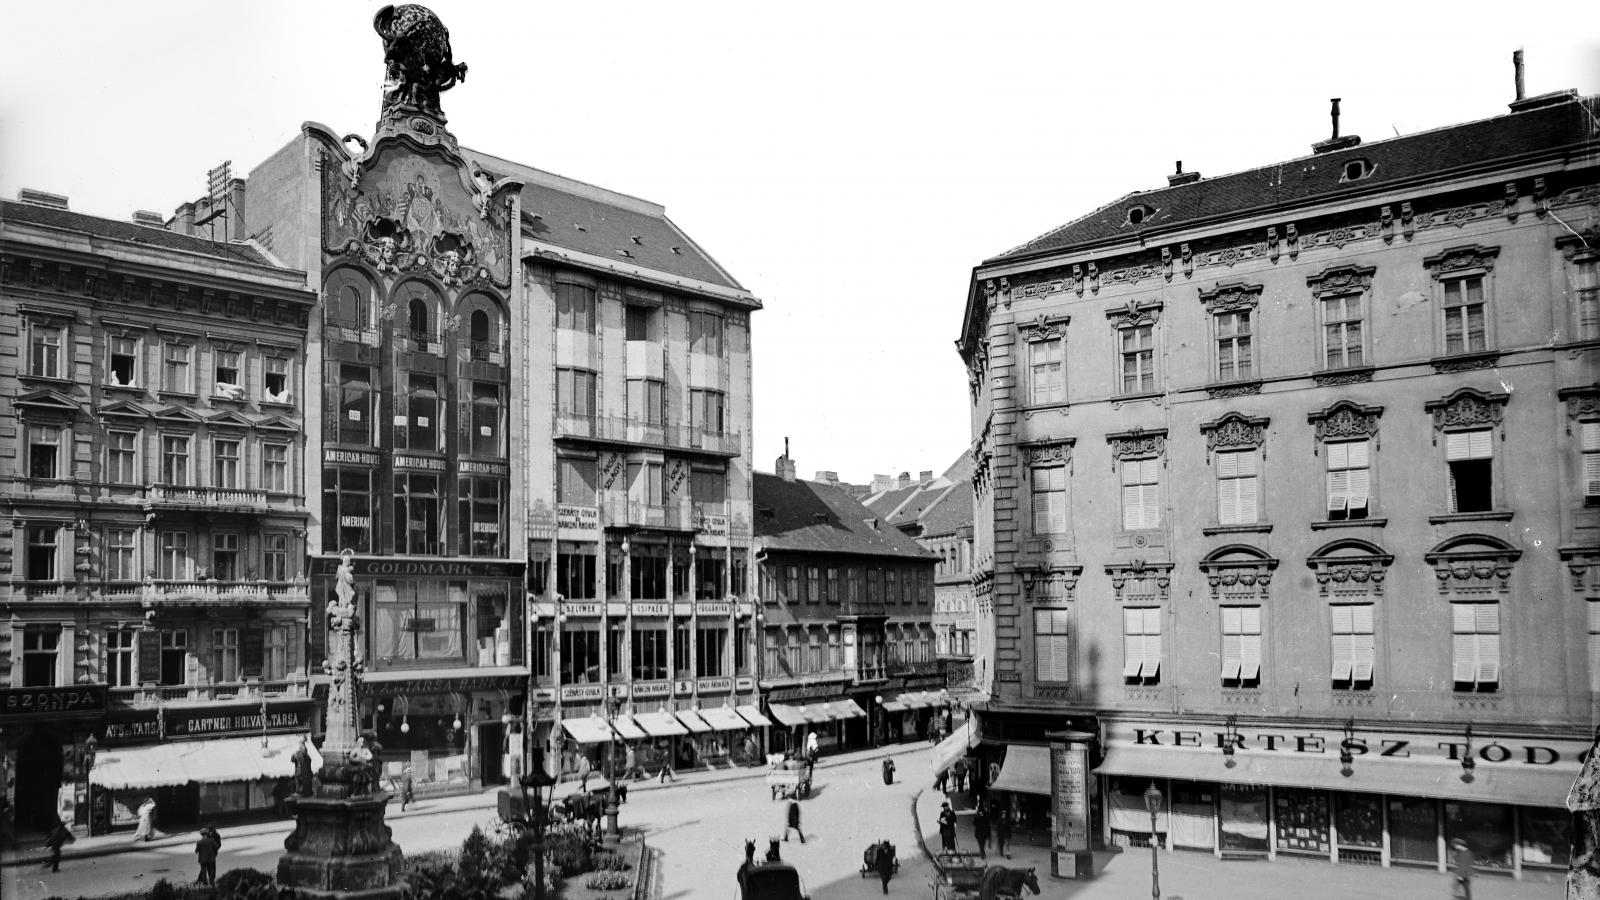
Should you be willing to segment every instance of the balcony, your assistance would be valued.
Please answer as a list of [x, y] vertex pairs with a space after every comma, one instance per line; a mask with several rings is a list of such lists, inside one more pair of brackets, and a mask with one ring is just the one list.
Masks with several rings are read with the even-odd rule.
[[690, 530], [696, 528], [691, 505], [686, 501], [673, 505], [658, 505], [639, 502], [620, 495], [611, 495], [603, 498], [602, 506], [604, 526], [624, 526], [684, 530]]
[[114, 601], [134, 601], [150, 604], [209, 604], [228, 605], [239, 604], [296, 605], [309, 603], [309, 587], [302, 581], [289, 583], [253, 581], [182, 580], [148, 580], [141, 583], [124, 582], [106, 585], [100, 594], [104, 599]]
[[252, 511], [266, 511], [268, 507], [266, 490], [236, 488], [223, 488], [158, 484], [148, 488], [147, 497], [149, 502], [173, 507], [202, 508], [215, 512], [219, 507]]
[[589, 416], [564, 411], [557, 414], [556, 439], [573, 439], [683, 451], [697, 451], [711, 455], [733, 457], [741, 454], [742, 438], [737, 432], [718, 432], [694, 425], [652, 424], [623, 417]]
[[301, 676], [280, 680], [264, 681], [253, 679], [235, 682], [189, 685], [158, 685], [150, 684], [134, 687], [113, 687], [108, 690], [111, 703], [136, 708], [141, 708], [174, 703], [203, 703], [286, 698], [304, 698], [310, 696], [308, 680]]
[[324, 309], [322, 320], [324, 332], [324, 340], [363, 344], [377, 348], [380, 342], [380, 333], [370, 322], [342, 319], [333, 309]]

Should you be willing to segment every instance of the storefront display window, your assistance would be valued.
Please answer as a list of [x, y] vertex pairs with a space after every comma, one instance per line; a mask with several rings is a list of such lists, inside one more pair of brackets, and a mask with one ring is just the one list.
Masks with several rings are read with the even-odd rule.
[[[1150, 784], [1151, 780], [1135, 777], [1113, 778], [1108, 795], [1110, 814], [1110, 826], [1114, 832], [1145, 836], [1150, 835], [1151, 823], [1150, 815], [1145, 806], [1144, 793]], [[1167, 815], [1165, 810], [1158, 812], [1156, 827], [1159, 834], [1168, 831]], [[1159, 786], [1165, 788], [1165, 781]]]
[[374, 586], [374, 633], [375, 655], [385, 662], [452, 659], [463, 659], [464, 610], [467, 593], [467, 583], [426, 580], [396, 582], [377, 582]]
[[1275, 792], [1275, 814], [1274, 819], [1277, 847], [1280, 851], [1326, 855], [1330, 850], [1328, 810], [1328, 798], [1324, 792], [1289, 788], [1278, 788]]
[[1213, 785], [1195, 782], [1174, 781], [1171, 785], [1171, 844], [1175, 847], [1211, 850], [1215, 844], [1216, 802], [1217, 791]]
[[1388, 801], [1391, 858], [1396, 861], [1423, 863], [1433, 865], [1438, 862], [1438, 841], [1436, 801], [1430, 799], [1391, 797]]
[[472, 589], [475, 605], [477, 666], [511, 665], [511, 648], [511, 627], [507, 620], [507, 596], [504, 587], [498, 584], [472, 583]]
[[558, 596], [568, 600], [593, 600], [596, 596], [596, 559], [593, 546], [570, 541], [561, 541], [558, 545], [556, 591]]
[[1512, 807], [1500, 804], [1457, 802], [1446, 802], [1444, 806], [1446, 837], [1446, 844], [1458, 838], [1464, 839], [1472, 850], [1478, 866], [1486, 868], [1511, 869], [1513, 862], [1513, 836]]
[[1549, 866], [1564, 869], [1569, 866], [1571, 816], [1565, 809], [1524, 807], [1518, 809], [1520, 844], [1523, 866]]
[[1336, 841], [1341, 850], [1381, 850], [1383, 831], [1381, 802], [1379, 796], [1364, 794], [1337, 794], [1334, 798], [1334, 817]]
[[561, 630], [560, 643], [561, 684], [600, 682], [600, 635], [598, 623], [586, 626], [569, 624]]
[[1268, 809], [1266, 788], [1246, 785], [1221, 784], [1220, 816], [1221, 848], [1224, 852], [1265, 853], [1268, 849]]

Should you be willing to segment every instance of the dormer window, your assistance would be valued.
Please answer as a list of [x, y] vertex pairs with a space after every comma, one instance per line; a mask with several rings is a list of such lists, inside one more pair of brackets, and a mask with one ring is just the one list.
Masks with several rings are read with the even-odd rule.
[[1350, 182], [1360, 180], [1370, 176], [1376, 168], [1366, 160], [1357, 158], [1347, 161], [1343, 166], [1341, 182]]
[[1143, 224], [1155, 213], [1155, 209], [1147, 205], [1139, 204], [1128, 208], [1127, 213], [1127, 223], [1134, 226], [1139, 226]]

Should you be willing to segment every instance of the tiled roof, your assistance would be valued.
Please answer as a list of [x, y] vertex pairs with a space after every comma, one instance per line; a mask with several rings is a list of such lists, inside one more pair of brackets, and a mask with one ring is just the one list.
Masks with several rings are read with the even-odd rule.
[[[1382, 140], [1228, 175], [1127, 195], [985, 262], [994, 263], [1049, 252], [1088, 247], [1099, 243], [1130, 241], [1143, 232], [1150, 235], [1250, 213], [1293, 208], [1316, 202], [1384, 190], [1412, 181], [1529, 156], [1551, 155], [1565, 148], [1593, 142], [1593, 114], [1584, 107], [1594, 107], [1596, 98], [1592, 97]], [[1347, 161], [1365, 160], [1372, 170], [1369, 176], [1350, 182], [1341, 181]], [[1141, 226], [1129, 225], [1127, 210], [1136, 203], [1151, 208]]]
[[960, 481], [953, 485], [939, 497], [938, 501], [922, 513], [922, 537], [927, 538], [953, 533], [961, 528], [971, 526], [974, 521], [974, 496], [972, 482]]
[[107, 219], [55, 208], [11, 201], [0, 200], [0, 220], [10, 220], [123, 241], [257, 265], [279, 266], [250, 244], [218, 242], [125, 221]]
[[510, 176], [525, 182], [521, 193], [524, 235], [534, 240], [616, 262], [738, 290], [743, 287], [665, 215], [665, 209], [659, 205], [558, 176], [514, 162], [463, 148], [463, 152], [498, 178]]
[[888, 490], [871, 494], [861, 502], [879, 516], [889, 516], [908, 498], [920, 488], [919, 483], [900, 488], [892, 488]]
[[[822, 483], [800, 480], [790, 482], [772, 474], [754, 473], [755, 534], [762, 543], [774, 550], [850, 554], [932, 559], [932, 555], [842, 490]], [[877, 528], [868, 524], [868, 520], [878, 520]]]
[[897, 527], [918, 521], [931, 504], [935, 503], [950, 485], [948, 481], [936, 479], [922, 484], [890, 512], [890, 522]]

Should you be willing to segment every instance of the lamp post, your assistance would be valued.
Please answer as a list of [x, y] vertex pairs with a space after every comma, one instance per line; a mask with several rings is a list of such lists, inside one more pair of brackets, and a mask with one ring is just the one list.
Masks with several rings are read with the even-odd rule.
[[85, 789], [83, 795], [89, 810], [86, 819], [91, 835], [94, 829], [92, 772], [96, 759], [98, 748], [98, 741], [92, 731], [87, 737], [83, 745], [82, 758], [82, 771]]
[[1157, 815], [1162, 806], [1163, 796], [1153, 780], [1143, 795], [1146, 807], [1150, 814], [1151, 824], [1151, 833], [1150, 842], [1152, 854], [1152, 899], [1160, 900], [1157, 825]]
[[[546, 900], [544, 870], [545, 832], [547, 823], [546, 812], [553, 799], [553, 790], [558, 780], [547, 773], [542, 752], [535, 748], [533, 772], [519, 776], [520, 804], [508, 789], [500, 789], [499, 808], [501, 819], [518, 827], [520, 833], [516, 845], [522, 868], [526, 870], [526, 854], [531, 850], [534, 859], [535, 885], [533, 896], [537, 900]], [[533, 788], [533, 804], [530, 810], [528, 803], [528, 791]]]
[[[606, 756], [607, 802], [602, 837], [607, 844], [614, 844], [620, 837], [618, 825], [618, 798], [616, 789], [614, 772], [615, 744], [615, 732], [612, 728], [612, 738], [608, 739]], [[616, 717], [617, 698], [608, 696], [605, 702], [608, 722], [606, 727], [610, 728], [610, 721]]]

